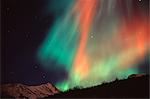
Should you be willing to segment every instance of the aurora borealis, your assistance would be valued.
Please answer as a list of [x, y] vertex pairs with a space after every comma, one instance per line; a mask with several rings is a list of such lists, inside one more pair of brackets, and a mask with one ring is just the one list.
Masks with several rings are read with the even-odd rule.
[[[70, 0], [66, 9], [62, 16], [58, 16], [53, 25], [47, 33], [46, 37], [39, 47], [37, 55], [39, 63], [41, 64], [41, 66], [48, 70], [53, 68], [60, 69], [64, 69], [67, 73], [68, 77], [61, 81], [56, 83], [56, 86], [60, 89], [64, 91], [70, 88], [77, 86], [89, 87], [95, 85], [102, 83], [105, 81], [111, 81], [117, 78], [121, 78], [120, 79], [128, 77], [128, 75], [132, 74], [139, 73], [139, 64], [149, 52], [148, 42], [149, 20], [147, 13], [145, 13], [145, 9], [142, 6], [142, 1], [134, 0]], [[53, 60], [58, 66], [54, 66], [50, 64]]]

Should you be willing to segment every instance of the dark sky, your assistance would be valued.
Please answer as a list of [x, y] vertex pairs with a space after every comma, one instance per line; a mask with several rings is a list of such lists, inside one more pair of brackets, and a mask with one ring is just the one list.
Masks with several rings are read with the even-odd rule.
[[[54, 71], [56, 70], [50, 71], [45, 71], [45, 70], [41, 68], [37, 61], [36, 56], [37, 49], [46, 36], [46, 32], [53, 23], [55, 17], [53, 12], [43, 14], [44, 9], [47, 3], [53, 0], [3, 0], [2, 3], [2, 11], [1, 9], [2, 15], [1, 23], [2, 27], [2, 33], [1, 37], [2, 43], [2, 55], [1, 53], [2, 61], [1, 65], [2, 69], [2, 83], [6, 83], [15, 82], [27, 84], [38, 84], [42, 83], [49, 82], [55, 83], [58, 79], [61, 80], [60, 76], [58, 75], [66, 76], [66, 73], [62, 71]], [[147, 57], [147, 61], [143, 63], [147, 67], [148, 63], [148, 59]]]
[[[54, 15], [51, 13], [43, 15], [42, 11], [47, 2], [46, 0], [3, 0], [2, 3], [2, 83], [15, 82], [19, 82], [29, 84], [36, 84], [40, 83], [51, 82], [53, 83], [57, 77], [56, 75], [54, 80], [54, 78], [49, 76], [54, 73], [55, 75], [56, 71], [50, 71], [48, 72], [42, 69], [39, 65], [36, 58], [37, 49], [43, 40], [46, 34], [45, 34], [53, 22]], [[59, 71], [58, 73], [58, 70], [56, 74], [65, 75], [64, 72]]]

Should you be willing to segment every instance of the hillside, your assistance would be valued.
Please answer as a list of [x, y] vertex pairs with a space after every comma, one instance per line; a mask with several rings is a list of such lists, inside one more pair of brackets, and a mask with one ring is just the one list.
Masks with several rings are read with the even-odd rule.
[[36, 86], [30, 86], [17, 83], [15, 84], [6, 84], [2, 85], [0, 89], [1, 89], [1, 92], [2, 98], [13, 98], [11, 97], [20, 98], [31, 98], [33, 99], [46, 97], [50, 95], [52, 95], [56, 93], [59, 93], [59, 90], [51, 84], [50, 83], [38, 85]]
[[28, 98], [32, 99], [41, 98], [148, 98], [149, 96], [149, 75], [138, 74], [134, 74], [123, 80], [118, 80], [116, 79], [115, 81], [108, 83], [104, 83], [100, 85], [88, 88], [82, 88], [84, 89], [77, 88], [71, 89], [65, 92], [61, 92], [54, 86], [51, 83], [43, 84], [35, 86], [29, 86], [21, 84], [7, 84], [1, 85], [0, 90], [1, 88], [1, 98]]
[[50, 96], [47, 98], [148, 98], [149, 96], [149, 75], [132, 75], [127, 78], [129, 79], [120, 80], [116, 80], [112, 82], [108, 83], [107, 83], [93, 87], [89, 88], [81, 89], [76, 89], [70, 90], [66, 92], [61, 93], [53, 95], [54, 96]]

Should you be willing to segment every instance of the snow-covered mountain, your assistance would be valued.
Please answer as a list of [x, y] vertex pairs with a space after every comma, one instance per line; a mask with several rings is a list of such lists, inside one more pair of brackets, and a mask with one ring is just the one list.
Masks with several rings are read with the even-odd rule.
[[31, 86], [20, 84], [5, 84], [0, 87], [2, 95], [3, 95], [14, 97], [16, 98], [23, 97], [21, 98], [26, 97], [32, 99], [38, 98], [42, 98], [50, 95], [53, 95], [60, 92], [57, 88], [50, 83], [45, 84], [35, 86]]

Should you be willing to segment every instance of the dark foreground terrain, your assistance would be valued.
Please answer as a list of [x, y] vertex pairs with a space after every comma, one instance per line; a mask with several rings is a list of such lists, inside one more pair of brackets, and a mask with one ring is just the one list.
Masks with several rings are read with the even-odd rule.
[[66, 92], [53, 95], [54, 96], [50, 96], [47, 98], [149, 98], [149, 76], [147, 75], [133, 75], [129, 77], [127, 78], [129, 79], [121, 80], [116, 80], [110, 83], [107, 83], [93, 87], [84, 89], [78, 89], [70, 90]]
[[0, 90], [1, 88], [1, 98], [28, 98], [32, 99], [43, 98], [143, 98], [149, 98], [149, 75], [137, 74], [129, 76], [127, 79], [121, 80], [116, 80], [112, 82], [108, 83], [104, 83], [104, 84], [88, 88], [80, 89], [81, 88], [76, 88], [69, 90], [65, 92], [60, 92], [56, 87], [49, 83], [40, 85], [38, 86], [29, 86], [21, 84], [9, 84], [1, 85]]

